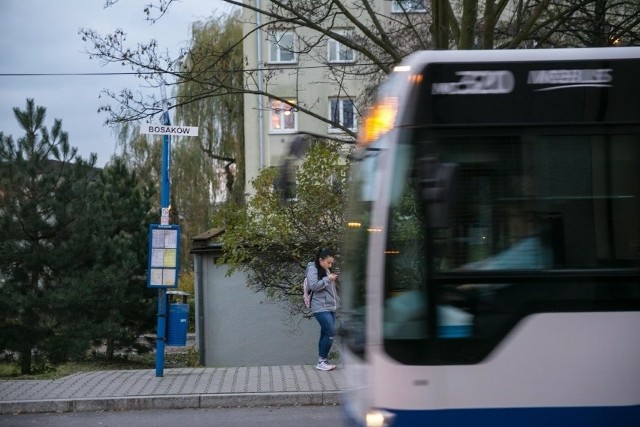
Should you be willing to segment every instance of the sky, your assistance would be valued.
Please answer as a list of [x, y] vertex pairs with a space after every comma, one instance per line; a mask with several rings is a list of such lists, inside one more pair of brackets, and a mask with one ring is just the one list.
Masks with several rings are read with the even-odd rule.
[[[118, 72], [131, 72], [131, 68], [115, 64], [104, 65], [97, 59], [91, 59], [84, 51], [92, 47], [78, 35], [79, 28], [92, 28], [104, 36], [122, 28], [127, 34], [128, 44], [132, 46], [156, 39], [161, 51], [167, 49], [174, 58], [180, 48], [189, 44], [191, 23], [229, 12], [231, 7], [220, 0], [183, 0], [175, 2], [167, 15], [153, 25], [145, 20], [144, 6], [154, 0], [119, 0], [114, 6], [104, 9], [105, 0], [0, 0], [0, 26], [2, 33], [0, 40], [0, 131], [16, 140], [24, 135], [13, 113], [14, 106], [24, 110], [27, 98], [33, 98], [36, 105], [45, 107], [47, 112], [45, 123], [50, 130], [55, 119], [62, 119], [62, 129], [68, 133], [70, 145], [77, 148], [80, 156], [86, 160], [92, 152], [97, 154], [97, 166], [103, 167], [113, 154], [118, 153], [116, 136], [112, 128], [104, 125], [107, 115], [97, 111], [100, 106], [110, 102], [101, 92], [106, 88], [118, 93], [123, 88], [139, 91], [155, 90], [160, 97], [159, 89], [147, 89], [143, 81], [132, 75], [48, 76], [29, 76], [24, 74], [72, 74]], [[11, 76], [7, 74], [23, 74], [22, 76]]]

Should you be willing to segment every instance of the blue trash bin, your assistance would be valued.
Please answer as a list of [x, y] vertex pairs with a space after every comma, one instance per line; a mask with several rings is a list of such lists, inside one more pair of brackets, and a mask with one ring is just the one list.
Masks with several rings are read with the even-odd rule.
[[166, 345], [173, 346], [186, 346], [187, 339], [189, 306], [185, 303], [176, 303], [169, 303], [167, 330], [167, 336]]

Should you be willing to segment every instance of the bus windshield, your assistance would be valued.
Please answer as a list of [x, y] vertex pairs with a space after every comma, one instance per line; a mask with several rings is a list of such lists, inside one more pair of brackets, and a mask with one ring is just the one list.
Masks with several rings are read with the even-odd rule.
[[[418, 130], [407, 131], [395, 149], [393, 171], [387, 184], [391, 189], [384, 253], [383, 328], [385, 350], [402, 363], [470, 363], [480, 361], [520, 319], [534, 311], [619, 308], [638, 295], [637, 273], [640, 243], [640, 171], [640, 135], [625, 133], [603, 134], [541, 133], [530, 129], [519, 135], [495, 134], [464, 136], [443, 136]], [[367, 218], [371, 201], [371, 181], [379, 182], [378, 168], [361, 166], [354, 196], [369, 199], [352, 205], [361, 218]], [[366, 262], [366, 226], [358, 230], [361, 239], [351, 240], [360, 258], [353, 267], [361, 273], [350, 295], [364, 294], [364, 266]], [[363, 297], [350, 302], [353, 308], [365, 311]], [[467, 341], [464, 347], [456, 347], [461, 340]]]

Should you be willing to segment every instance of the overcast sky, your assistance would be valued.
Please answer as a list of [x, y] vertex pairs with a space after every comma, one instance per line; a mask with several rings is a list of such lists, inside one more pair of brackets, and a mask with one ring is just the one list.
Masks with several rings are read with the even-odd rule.
[[182, 0], [174, 4], [169, 14], [153, 25], [146, 21], [143, 9], [152, 0], [121, 0], [111, 8], [104, 9], [105, 0], [0, 0], [0, 26], [3, 34], [0, 38], [0, 130], [16, 140], [24, 135], [13, 114], [13, 107], [25, 108], [26, 98], [33, 98], [36, 105], [45, 107], [47, 111], [46, 126], [51, 129], [54, 119], [61, 119], [63, 130], [68, 131], [70, 144], [78, 149], [80, 155], [86, 160], [91, 152], [98, 155], [97, 166], [103, 166], [116, 151], [116, 139], [112, 129], [104, 125], [107, 115], [97, 113], [99, 106], [105, 104], [105, 98], [99, 99], [102, 89], [110, 89], [116, 92], [123, 88], [145, 90], [142, 81], [130, 75], [114, 76], [7, 76], [7, 74], [29, 74], [46, 73], [55, 74], [74, 73], [131, 72], [130, 68], [116, 65], [102, 66], [98, 60], [90, 58], [84, 51], [90, 47], [78, 34], [79, 28], [92, 28], [105, 35], [119, 28], [128, 33], [128, 42], [133, 46], [156, 38], [162, 51], [167, 48], [173, 56], [190, 41], [190, 23], [230, 11], [229, 6], [220, 0]]

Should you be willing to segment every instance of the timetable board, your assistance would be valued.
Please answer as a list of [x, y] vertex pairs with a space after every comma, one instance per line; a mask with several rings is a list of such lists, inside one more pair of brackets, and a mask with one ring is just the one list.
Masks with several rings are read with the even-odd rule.
[[180, 226], [176, 225], [167, 225], [151, 224], [149, 231], [149, 251], [148, 264], [147, 287], [154, 288], [174, 288], [178, 286], [179, 256]]

